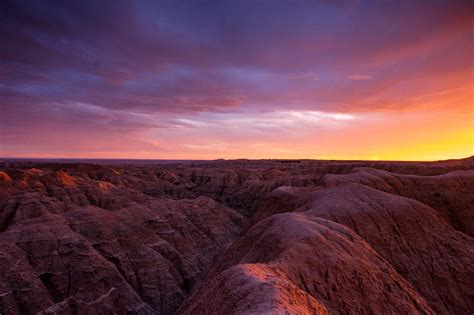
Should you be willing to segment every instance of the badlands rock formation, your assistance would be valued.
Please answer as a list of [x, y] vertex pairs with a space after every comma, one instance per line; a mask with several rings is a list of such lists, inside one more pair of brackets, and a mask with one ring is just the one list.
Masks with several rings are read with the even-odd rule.
[[337, 161], [249, 161], [245, 160], [163, 164], [98, 165], [75, 163], [0, 162], [0, 314], [87, 314], [92, 313], [125, 314], [473, 314], [474, 304], [474, 158], [429, 163]]

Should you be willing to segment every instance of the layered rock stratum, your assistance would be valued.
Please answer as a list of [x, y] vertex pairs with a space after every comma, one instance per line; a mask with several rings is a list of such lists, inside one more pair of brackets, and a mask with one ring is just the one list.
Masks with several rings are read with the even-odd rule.
[[285, 160], [246, 160], [169, 163], [165, 164], [146, 162], [103, 165], [82, 163], [7, 161], [0, 162], [0, 314], [357, 314], [473, 314], [474, 304], [474, 158], [425, 163], [415, 162], [388, 162]]

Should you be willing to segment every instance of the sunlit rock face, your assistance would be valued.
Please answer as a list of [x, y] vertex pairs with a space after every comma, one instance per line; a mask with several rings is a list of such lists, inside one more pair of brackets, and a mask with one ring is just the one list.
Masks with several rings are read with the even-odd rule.
[[469, 314], [474, 308], [474, 159], [463, 160], [429, 163], [289, 161], [266, 160], [252, 161], [245, 160], [145, 165], [46, 164], [27, 162], [0, 162], [0, 314], [72, 313], [195, 314], [386, 314], [395, 313], [418, 314]]

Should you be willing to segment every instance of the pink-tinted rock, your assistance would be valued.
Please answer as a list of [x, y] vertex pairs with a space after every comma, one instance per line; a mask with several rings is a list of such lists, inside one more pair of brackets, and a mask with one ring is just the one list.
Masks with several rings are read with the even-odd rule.
[[[248, 311], [255, 313], [271, 313], [280, 310], [290, 310], [293, 306], [288, 301], [293, 301], [302, 312], [323, 314], [327, 311], [332, 314], [359, 313], [385, 314], [398, 312], [409, 314], [434, 314], [427, 303], [405, 279], [396, 272], [393, 267], [374, 251], [371, 246], [349, 229], [339, 224], [323, 219], [304, 214], [294, 213], [286, 213], [271, 216], [255, 225], [242, 237], [227, 249], [205, 283], [196, 289], [191, 297], [183, 306], [181, 314], [193, 314], [207, 305], [211, 309], [218, 308], [221, 301], [234, 301], [235, 305], [228, 308], [231, 314], [245, 314], [245, 305], [249, 304]], [[251, 292], [251, 298], [237, 299], [233, 290], [222, 290], [222, 288], [237, 283], [246, 284], [248, 275], [238, 270], [247, 268], [248, 264], [258, 264], [253, 275], [255, 281], [261, 276], [272, 290], [262, 290], [257, 287]], [[282, 297], [274, 297], [274, 291], [283, 291]], [[309, 294], [307, 299], [297, 293], [297, 292]], [[252, 309], [252, 305], [259, 305], [259, 310]], [[283, 297], [294, 294], [294, 299]], [[213, 295], [214, 299], [206, 298]], [[237, 291], [241, 285], [236, 285]], [[259, 301], [269, 301], [266, 304]], [[223, 284], [216, 287], [216, 283]], [[274, 303], [268, 303], [274, 299]]]
[[243, 160], [154, 165], [133, 164], [105, 166], [77, 163], [0, 162], [0, 313], [13, 314], [57, 313], [62, 314], [106, 313], [161, 314], [285, 314], [380, 314], [395, 313], [424, 314], [470, 314], [474, 308], [474, 207], [474, 159], [429, 163], [395, 162], [280, 160]]

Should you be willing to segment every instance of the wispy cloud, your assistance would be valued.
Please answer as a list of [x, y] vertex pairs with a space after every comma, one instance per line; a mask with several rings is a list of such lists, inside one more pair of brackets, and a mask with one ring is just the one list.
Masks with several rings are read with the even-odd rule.
[[350, 80], [358, 81], [361, 80], [369, 80], [373, 79], [372, 76], [368, 75], [358, 74], [352, 74], [347, 76], [347, 78]]

